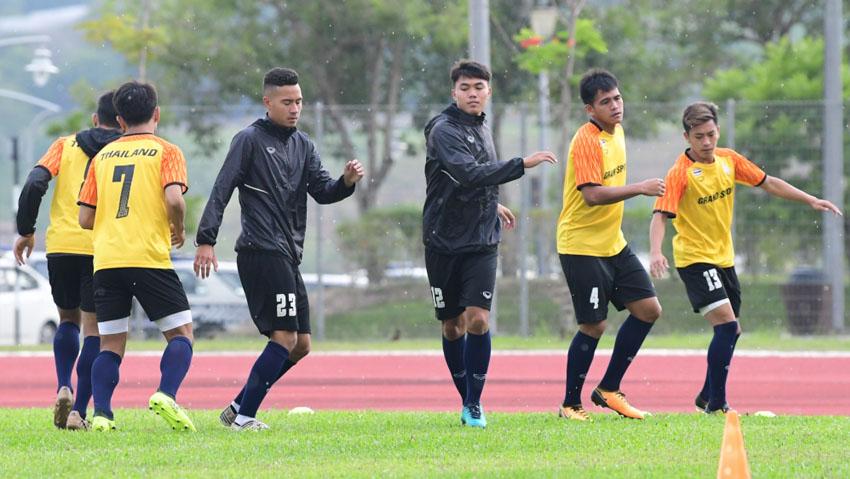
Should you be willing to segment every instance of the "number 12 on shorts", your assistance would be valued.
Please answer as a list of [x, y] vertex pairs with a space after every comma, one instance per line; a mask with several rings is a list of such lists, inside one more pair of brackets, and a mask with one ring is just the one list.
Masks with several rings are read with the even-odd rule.
[[442, 290], [443, 289], [435, 287], [431, 286], [432, 298], [435, 308], [445, 308], [445, 303]]
[[296, 306], [296, 296], [293, 292], [288, 294], [276, 294], [277, 306], [277, 317], [295, 317], [297, 309]]

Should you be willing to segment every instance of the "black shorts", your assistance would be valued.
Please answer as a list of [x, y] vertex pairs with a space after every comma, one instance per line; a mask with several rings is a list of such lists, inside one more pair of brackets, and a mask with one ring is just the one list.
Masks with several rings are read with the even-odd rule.
[[237, 253], [237, 265], [240, 278], [253, 321], [261, 334], [268, 336], [274, 331], [287, 331], [310, 334], [309, 303], [305, 286], [297, 265], [282, 255], [273, 253], [254, 251], [242, 251]]
[[95, 306], [93, 296], [93, 257], [85, 255], [63, 254], [48, 254], [47, 258], [48, 274], [54, 303], [59, 309], [71, 310], [79, 308], [83, 311], [91, 313], [95, 312]]
[[627, 245], [621, 252], [611, 257], [599, 257], [580, 255], [559, 254], [559, 258], [570, 292], [578, 324], [589, 324], [601, 322], [607, 318], [608, 302], [612, 303], [619, 312], [625, 309], [625, 305], [635, 301], [657, 296], [647, 271]]
[[490, 310], [493, 296], [497, 267], [498, 253], [495, 248], [489, 251], [451, 255], [446, 255], [426, 249], [425, 256], [426, 269], [429, 280], [432, 298], [437, 319], [442, 320], [452, 319], [459, 316], [468, 307], [472, 306]]
[[101, 334], [113, 334], [126, 331], [124, 324], [128, 322], [132, 306], [132, 297], [136, 298], [150, 320], [157, 322], [163, 332], [191, 321], [190, 307], [182, 284], [174, 269], [136, 268], [113, 268], [96, 271], [94, 275], [94, 299], [99, 330]]
[[699, 313], [701, 309], [728, 300], [733, 310], [735, 317], [739, 317], [741, 302], [741, 287], [734, 267], [722, 268], [706, 263], [696, 263], [682, 268], [677, 268], [680, 277], [685, 285], [688, 297], [695, 312]]

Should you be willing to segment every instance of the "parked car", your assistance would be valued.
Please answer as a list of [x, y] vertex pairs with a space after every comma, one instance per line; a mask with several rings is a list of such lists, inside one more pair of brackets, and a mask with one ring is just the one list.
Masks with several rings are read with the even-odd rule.
[[15, 269], [15, 261], [10, 253], [0, 257], [0, 345], [15, 345], [15, 283], [18, 283], [17, 300], [19, 312], [18, 332], [20, 344], [51, 343], [59, 323], [58, 311], [52, 301], [49, 280], [28, 264]]

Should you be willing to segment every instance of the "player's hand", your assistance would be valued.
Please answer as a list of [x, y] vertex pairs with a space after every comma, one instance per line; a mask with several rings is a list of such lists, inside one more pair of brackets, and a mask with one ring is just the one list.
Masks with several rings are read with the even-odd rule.
[[648, 196], [656, 196], [658, 197], [663, 196], [666, 190], [666, 186], [664, 180], [660, 178], [650, 178], [652, 179], [645, 180], [639, 183], [642, 194]]
[[843, 216], [842, 212], [832, 203], [830, 201], [822, 199], [816, 199], [809, 204], [813, 209], [824, 212], [829, 211], [833, 213], [838, 216]]
[[26, 258], [29, 258], [34, 248], [34, 234], [23, 236], [19, 236], [14, 243], [13, 252], [18, 265], [22, 265], [26, 263], [24, 255], [24, 251], [26, 251]]
[[516, 224], [516, 219], [514, 215], [510, 209], [500, 204], [497, 204], [497, 215], [503, 226], [507, 230], [511, 230], [515, 228]]
[[182, 228], [178, 231], [173, 224], [170, 225], [171, 233], [171, 245], [178, 249], [182, 247], [185, 242], [185, 230]]
[[354, 159], [347, 162], [344, 168], [343, 177], [345, 183], [347, 187], [350, 187], [362, 179], [364, 175], [364, 169], [362, 165], [358, 160]]
[[661, 253], [650, 253], [650, 272], [653, 278], [661, 278], [665, 277], [668, 271], [669, 267], [668, 261], [665, 256]]
[[203, 279], [209, 277], [210, 273], [210, 267], [212, 266], [215, 271], [218, 272], [218, 265], [213, 245], [198, 245], [193, 266], [195, 274]]
[[533, 168], [544, 162], [552, 164], [556, 164], [558, 161], [555, 154], [549, 151], [538, 151], [527, 157], [523, 158], [523, 164], [524, 168], [528, 169]]

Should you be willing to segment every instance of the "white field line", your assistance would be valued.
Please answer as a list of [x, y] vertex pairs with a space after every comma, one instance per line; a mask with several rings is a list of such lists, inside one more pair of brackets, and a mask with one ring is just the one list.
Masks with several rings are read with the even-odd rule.
[[[765, 350], [739, 350], [735, 352], [735, 357], [772, 358], [850, 358], [850, 351], [787, 351]], [[443, 356], [442, 350], [426, 349], [424, 350], [364, 350], [342, 351], [320, 351], [312, 352], [309, 356], [363, 356], [367, 357], [378, 356], [393, 356], [397, 357], [418, 356]], [[647, 349], [640, 351], [639, 356], [670, 357], [705, 357], [706, 350], [690, 349]], [[491, 353], [495, 356], [566, 356], [566, 349], [543, 349], [539, 350], [495, 350]], [[259, 355], [260, 350], [244, 350], [242, 351], [203, 352], [193, 353], [197, 357], [239, 357], [246, 356], [255, 357]], [[52, 351], [0, 351], [0, 358], [23, 357], [53, 357]], [[151, 350], [149, 351], [128, 351], [126, 355], [132, 357], [160, 357], [163, 351]], [[598, 349], [596, 354], [602, 356], [611, 356], [611, 349]]]

